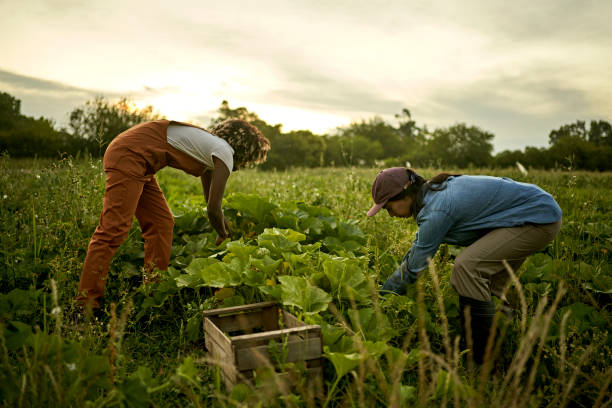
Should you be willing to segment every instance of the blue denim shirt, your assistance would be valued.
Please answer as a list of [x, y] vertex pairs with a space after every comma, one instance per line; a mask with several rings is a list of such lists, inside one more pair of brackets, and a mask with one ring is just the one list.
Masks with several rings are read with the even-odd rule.
[[403, 294], [407, 283], [413, 283], [427, 266], [429, 261], [442, 243], [464, 246], [468, 246], [493, 229], [499, 228], [520, 226], [528, 223], [545, 224], [556, 222], [561, 218], [562, 211], [551, 195], [535, 185], [517, 182], [508, 178], [501, 178], [485, 176], [460, 176], [450, 178], [435, 188], [442, 187], [441, 191], [427, 190], [423, 200], [423, 206], [416, 218], [419, 227], [412, 246], [403, 259], [400, 266], [383, 285], [383, 291], [391, 291]]

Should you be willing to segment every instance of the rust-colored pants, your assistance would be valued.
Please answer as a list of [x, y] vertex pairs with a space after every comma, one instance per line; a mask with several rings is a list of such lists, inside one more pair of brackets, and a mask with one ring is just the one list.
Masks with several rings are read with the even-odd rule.
[[135, 215], [139, 223], [145, 243], [145, 270], [156, 268], [163, 270], [167, 269], [170, 257], [174, 219], [157, 181], [153, 175], [142, 177], [131, 177], [123, 172], [112, 169], [106, 169], [106, 188], [100, 221], [90, 241], [80, 280], [77, 301], [85, 307], [99, 308], [99, 300], [103, 295], [110, 263], [117, 249], [126, 239]]

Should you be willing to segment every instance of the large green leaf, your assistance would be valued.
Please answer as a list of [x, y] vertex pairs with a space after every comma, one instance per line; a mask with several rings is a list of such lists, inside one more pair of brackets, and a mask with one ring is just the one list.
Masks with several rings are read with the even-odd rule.
[[550, 276], [552, 268], [552, 260], [550, 256], [543, 254], [539, 253], [534, 255], [527, 260], [524, 265], [523, 271], [520, 277], [521, 281], [527, 283], [537, 283], [542, 281], [545, 276]]
[[361, 362], [363, 357], [358, 353], [346, 353], [332, 352], [326, 347], [324, 347], [324, 356], [331, 361], [333, 365], [336, 372], [337, 378], [341, 378], [349, 372], [357, 367]]
[[351, 221], [349, 222], [341, 222], [338, 228], [338, 237], [343, 241], [355, 241], [361, 243], [365, 242], [365, 236], [363, 232], [359, 228], [357, 225], [357, 221]]
[[235, 193], [230, 195], [226, 199], [226, 207], [233, 209], [241, 213], [252, 218], [260, 223], [264, 223], [272, 219], [271, 212], [279, 206], [260, 196], [240, 193]]
[[5, 294], [0, 294], [0, 315], [3, 319], [8, 320], [16, 317], [29, 315], [33, 313], [37, 310], [39, 291], [41, 290], [30, 290], [14, 289]]
[[176, 284], [179, 288], [187, 287], [192, 288], [196, 288], [206, 286], [205, 282], [199, 274], [182, 274], [175, 278]]
[[300, 242], [305, 240], [306, 236], [299, 232], [289, 229], [267, 228], [258, 237], [258, 245], [268, 249], [273, 253], [278, 254], [285, 252], [301, 252]]
[[592, 306], [583, 303], [577, 302], [559, 309], [556, 313], [554, 319], [555, 323], [560, 324], [562, 318], [567, 311], [571, 312], [567, 323], [569, 329], [575, 329], [581, 332], [596, 327], [605, 327], [606, 321], [597, 309]]
[[229, 263], [222, 262], [213, 258], [200, 258], [194, 259], [191, 263], [185, 270], [188, 274], [201, 278], [201, 282], [194, 278], [181, 277], [175, 278], [178, 284], [189, 286], [192, 285], [219, 287], [237, 286], [243, 283], [243, 275], [246, 271], [245, 262], [239, 258], [236, 257], [231, 259]]
[[210, 266], [220, 262], [213, 258], [197, 258], [192, 260], [190, 264], [185, 269], [186, 274], [179, 275], [174, 278], [178, 287], [186, 287], [195, 288], [203, 286], [207, 286], [207, 282], [204, 280], [203, 271]]
[[344, 259], [332, 258], [324, 261], [323, 266], [323, 271], [329, 280], [334, 296], [338, 296], [342, 298], [356, 301], [362, 303], [366, 303], [370, 301], [369, 295], [370, 293], [363, 267], [356, 261]]
[[191, 275], [196, 275], [200, 276], [203, 271], [212, 265], [219, 263], [220, 261], [214, 258], [196, 258], [185, 268], [185, 272]]
[[176, 369], [175, 376], [179, 379], [188, 383], [194, 386], [199, 386], [200, 380], [197, 369], [195, 366], [194, 359], [191, 357], [186, 357], [181, 365]]
[[146, 385], [138, 378], [130, 378], [132, 377], [126, 379], [116, 386], [119, 393], [119, 397], [126, 407], [145, 408], [151, 406], [151, 400]]
[[21, 322], [17, 321], [10, 321], [4, 328], [4, 337], [6, 348], [10, 351], [16, 350], [21, 348], [32, 334], [32, 330], [30, 326]]
[[331, 303], [331, 296], [327, 293], [319, 288], [311, 285], [305, 278], [290, 276], [280, 276], [279, 280], [281, 283], [281, 299], [284, 304], [298, 307], [306, 314], [314, 314], [326, 310], [330, 301]]
[[251, 260], [251, 264], [256, 268], [262, 271], [270, 276], [277, 270], [279, 266], [282, 261], [281, 259], [273, 260], [269, 255], [265, 255], [261, 258], [256, 258]]
[[374, 358], [378, 358], [390, 349], [390, 346], [384, 341], [379, 341], [375, 342], [369, 341], [365, 341], [363, 344], [369, 356]]
[[249, 267], [249, 263], [239, 258], [232, 258], [229, 263], [227, 262], [218, 263], [207, 269], [203, 273], [203, 277], [206, 282], [209, 283], [209, 286], [220, 287], [237, 286], [244, 283], [244, 277]]
[[249, 260], [251, 255], [258, 249], [256, 246], [244, 244], [242, 241], [232, 241], [228, 243], [226, 247], [228, 252], [244, 260]]
[[372, 341], [388, 341], [392, 337], [394, 332], [386, 316], [382, 313], [378, 313], [372, 308], [366, 308], [362, 309], [356, 310], [353, 309], [349, 310], [348, 314], [354, 331], [359, 332], [364, 339]]

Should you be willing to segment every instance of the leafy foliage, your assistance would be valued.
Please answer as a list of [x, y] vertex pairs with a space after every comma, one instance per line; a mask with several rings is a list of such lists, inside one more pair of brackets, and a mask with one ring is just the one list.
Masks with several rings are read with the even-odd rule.
[[[364, 212], [370, 202], [368, 187], [377, 169], [309, 170], [281, 173], [246, 170], [230, 180], [224, 209], [235, 235], [218, 247], [202, 206], [200, 186], [170, 169], [158, 177], [176, 217], [171, 266], [154, 286], [141, 284], [142, 246], [137, 223], [112, 263], [106, 294], [109, 303], [117, 304], [117, 318], [76, 322], [72, 302], [89, 236], [97, 222], [103, 190], [103, 176], [99, 161], [45, 163], [0, 159], [0, 189], [8, 198], [0, 200], [2, 232], [1, 241], [0, 346], [4, 370], [0, 374], [0, 397], [6, 405], [93, 406], [160, 406], [261, 404], [275, 406], [357, 405], [361, 398], [364, 406], [421, 404], [436, 407], [457, 397], [461, 404], [481, 406], [495, 399], [505, 388], [488, 380], [480, 390], [465, 369], [462, 355], [445, 358], [445, 324], [450, 340], [460, 333], [457, 299], [448, 279], [458, 248], [450, 247], [432, 261], [439, 276], [439, 296], [427, 272], [406, 296], [378, 298], [376, 289], [406, 252], [416, 226], [411, 222], [365, 217]], [[535, 339], [543, 345], [540, 363], [535, 352], [527, 355], [528, 369], [518, 372], [521, 385], [534, 373], [533, 391], [516, 394], [542, 406], [574, 405], [593, 406], [606, 380], [610, 361], [609, 316], [611, 230], [608, 216], [610, 179], [606, 174], [530, 172], [524, 181], [535, 182], [552, 192], [564, 210], [564, 228], [555, 244], [528, 259], [518, 273], [528, 311], [509, 321], [496, 369], [503, 379], [518, 347], [529, 338], [520, 334], [523, 315], [527, 325], [543, 326], [536, 317], [538, 302], [546, 300], [549, 306], [561, 286], [569, 288], [552, 316], [545, 336]], [[321, 326], [325, 354], [323, 399], [308, 401], [309, 391], [295, 389], [285, 395], [278, 389], [270, 391], [259, 384], [225, 390], [214, 370], [207, 369], [202, 338], [202, 310], [275, 299], [301, 320]], [[120, 314], [133, 301], [133, 314]], [[577, 385], [572, 388], [567, 383], [576, 372]], [[56, 302], [50, 280], [58, 282]], [[423, 173], [435, 174], [437, 169], [424, 169]], [[502, 173], [516, 178], [517, 173]]]

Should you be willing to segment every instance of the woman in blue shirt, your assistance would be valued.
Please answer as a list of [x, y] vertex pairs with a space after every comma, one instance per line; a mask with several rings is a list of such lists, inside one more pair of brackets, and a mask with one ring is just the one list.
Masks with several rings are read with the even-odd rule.
[[381, 294], [394, 293], [402, 295], [406, 293], [406, 285], [414, 283], [427, 266], [440, 244], [445, 243], [467, 247], [456, 257], [451, 277], [451, 283], [459, 295], [462, 322], [466, 308], [470, 312], [474, 362], [482, 364], [487, 340], [495, 310], [492, 295], [501, 296], [509, 277], [504, 260], [515, 272], [528, 256], [546, 247], [560, 231], [562, 211], [551, 195], [535, 185], [517, 182], [510, 179], [496, 177], [441, 174], [429, 180], [424, 179], [411, 169], [397, 167], [380, 171], [372, 185], [372, 195], [375, 205], [367, 212], [371, 217], [381, 209], [386, 209], [391, 217], [414, 217], [419, 227], [412, 246], [403, 259], [398, 269], [387, 279], [381, 290]]

